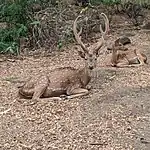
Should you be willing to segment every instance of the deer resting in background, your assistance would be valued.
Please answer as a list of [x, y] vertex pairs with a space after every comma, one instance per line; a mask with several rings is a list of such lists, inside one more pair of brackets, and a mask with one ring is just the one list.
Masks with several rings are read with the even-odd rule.
[[119, 39], [117, 39], [114, 44], [112, 48], [111, 64], [114, 67], [132, 67], [141, 66], [145, 64], [147, 64], [147, 59], [146, 55], [140, 52], [139, 50], [135, 49], [131, 50], [133, 49], [127, 50], [129, 49], [124, 46], [124, 45], [119, 42]]
[[73, 26], [73, 31], [75, 38], [77, 42], [81, 47], [83, 51], [78, 51], [80, 56], [85, 60], [85, 67], [81, 69], [77, 69], [70, 67], [66, 67], [55, 69], [49, 74], [51, 75], [45, 75], [29, 79], [24, 85], [20, 87], [19, 91], [19, 95], [24, 97], [25, 98], [29, 98], [33, 100], [37, 100], [40, 98], [56, 97], [60, 99], [61, 95], [62, 95], [69, 99], [72, 98], [88, 94], [88, 89], [86, 89], [86, 87], [89, 82], [91, 78], [91, 73], [96, 66], [97, 62], [97, 59], [99, 55], [99, 51], [103, 45], [104, 43], [104, 37], [107, 32], [109, 28], [109, 22], [107, 17], [104, 13], [100, 13], [103, 18], [105, 22], [105, 31], [103, 31], [101, 25], [100, 27], [100, 31], [102, 35], [102, 39], [101, 37], [98, 42], [96, 47], [93, 48], [95, 49], [88, 49], [83, 43], [81, 39], [81, 34], [82, 30], [81, 29], [78, 33], [77, 28], [77, 20], [82, 16], [78, 16], [75, 20]]

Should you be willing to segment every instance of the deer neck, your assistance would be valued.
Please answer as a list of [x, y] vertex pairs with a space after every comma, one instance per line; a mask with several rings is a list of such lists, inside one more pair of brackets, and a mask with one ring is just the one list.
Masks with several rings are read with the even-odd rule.
[[86, 66], [81, 70], [79, 72], [82, 84], [85, 86], [90, 82], [91, 78], [91, 72], [93, 71], [89, 70]]
[[114, 48], [116, 47], [113, 47], [112, 52], [112, 57], [114, 62], [116, 63], [117, 59], [117, 49]]

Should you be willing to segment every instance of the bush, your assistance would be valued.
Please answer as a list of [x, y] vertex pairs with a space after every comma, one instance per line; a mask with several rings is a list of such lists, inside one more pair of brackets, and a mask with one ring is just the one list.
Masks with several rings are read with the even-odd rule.
[[[24, 38], [28, 38], [28, 47], [37, 49], [38, 48], [45, 47], [50, 50], [55, 48], [57, 46], [59, 49], [63, 44], [69, 43], [73, 41], [72, 26], [73, 21], [78, 14], [79, 14], [83, 7], [72, 5], [64, 2], [71, 2], [68, 0], [23, 0], [1, 0], [0, 3], [0, 53], [7, 53], [20, 54], [20, 39]], [[102, 4], [106, 5], [106, 10], [110, 15], [114, 14], [115, 7], [113, 6], [118, 6], [120, 3], [123, 7], [130, 0], [90, 0], [92, 5], [97, 5]], [[90, 23], [91, 27], [87, 28], [90, 30], [95, 24], [99, 24], [99, 18], [94, 20], [93, 14], [96, 18], [101, 11], [98, 6], [97, 9], [90, 8], [88, 11], [89, 15], [87, 12], [89, 18], [93, 19]], [[149, 1], [143, 0], [137, 0], [136, 4], [137, 3], [143, 6], [147, 6]], [[132, 12], [129, 11], [129, 16], [134, 17], [131, 16]], [[113, 14], [109, 13], [113, 10]]]
[[19, 43], [19, 38], [24, 37], [26, 37], [28, 32], [28, 22], [30, 22], [29, 16], [28, 13], [28, 7], [29, 5], [26, 0], [16, 0], [13, 2], [10, 0], [3, 2], [0, 7], [0, 19], [1, 25], [6, 24], [6, 26], [0, 29], [0, 53], [10, 52], [13, 53], [19, 53], [19, 46], [18, 41]]
[[[0, 53], [6, 53], [6, 52], [15, 54], [19, 54], [20, 51], [19, 48], [20, 47], [19, 42], [22, 37], [28, 38], [30, 42], [29, 46], [31, 46], [31, 48], [38, 48], [47, 45], [48, 48], [51, 45], [58, 45], [59, 48], [65, 40], [68, 41], [72, 35], [70, 26], [67, 26], [68, 17], [72, 12], [71, 8], [68, 8], [64, 5], [63, 5], [62, 1], [46, 0], [17, 0], [13, 1], [11, 0], [4, 1], [6, 0], [4, 0], [0, 2], [0, 27], [3, 26], [0, 30]], [[71, 13], [67, 14], [66, 16], [66, 11]]]

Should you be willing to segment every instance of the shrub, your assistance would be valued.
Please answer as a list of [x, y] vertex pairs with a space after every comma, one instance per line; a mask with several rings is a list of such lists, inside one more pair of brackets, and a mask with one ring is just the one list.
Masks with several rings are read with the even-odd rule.
[[[68, 0], [63, 0], [65, 1], [60, 0], [1, 0], [0, 3], [0, 53], [7, 53], [20, 54], [20, 39], [24, 38], [28, 38], [29, 48], [39, 48], [44, 47], [49, 49], [53, 49], [57, 46], [59, 49], [63, 44], [69, 43], [73, 41], [72, 26], [73, 21], [75, 17], [79, 14], [83, 7], [73, 5], [69, 5], [66, 1], [71, 2]], [[91, 4], [94, 5], [104, 4], [108, 13], [111, 16], [116, 8], [115, 6], [121, 5], [123, 7], [130, 0], [90, 0]], [[91, 16], [91, 28], [88, 29], [93, 28], [93, 25], [98, 24], [99, 19], [93, 19], [93, 14], [95, 17], [102, 11], [97, 9], [90, 8], [88, 9], [89, 15], [88, 13], [89, 19]], [[138, 0], [134, 3], [138, 3], [143, 6], [148, 6], [149, 1], [143, 0]], [[133, 17], [138, 15], [131, 16], [132, 12], [128, 12], [129, 17], [134, 19], [137, 24], [137, 18]]]
[[0, 21], [2, 25], [5, 24], [6, 24], [6, 26], [0, 29], [0, 53], [10, 52], [13, 53], [19, 53], [19, 44], [18, 46], [19, 38], [22, 37], [26, 37], [28, 32], [28, 22], [30, 21], [28, 13], [28, 5], [29, 5], [27, 0], [15, 0], [14, 2], [10, 0], [3, 2], [0, 7]]

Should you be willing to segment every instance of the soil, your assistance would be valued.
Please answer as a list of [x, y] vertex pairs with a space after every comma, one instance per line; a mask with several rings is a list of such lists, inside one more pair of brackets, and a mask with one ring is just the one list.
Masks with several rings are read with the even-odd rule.
[[[65, 100], [59, 101], [55, 100], [43, 99], [32, 106], [26, 99], [20, 99], [17, 94], [18, 90], [17, 86], [23, 81], [34, 75], [50, 72], [53, 69], [62, 66], [71, 66], [77, 68], [83, 67], [84, 62], [78, 55], [74, 47], [76, 45], [70, 45], [62, 51], [53, 52], [55, 54], [47, 57], [23, 57], [23, 59], [9, 59], [0, 62], [0, 143], [0, 149], [5, 150], [149, 150], [150, 148], [150, 68], [149, 64], [141, 67], [133, 68], [116, 68], [106, 67], [105, 64], [107, 56], [104, 52], [106, 47], [103, 47], [103, 51], [99, 58], [97, 67], [94, 72], [92, 80], [90, 84], [92, 88], [89, 95], [69, 100]], [[150, 54], [150, 34], [146, 31], [129, 29], [123, 30], [114, 28], [114, 31], [106, 44], [111, 43], [111, 41], [122, 35], [122, 30], [125, 35], [130, 34], [131, 35], [132, 48], [138, 48], [147, 55], [149, 62]]]

